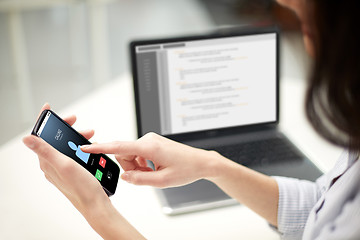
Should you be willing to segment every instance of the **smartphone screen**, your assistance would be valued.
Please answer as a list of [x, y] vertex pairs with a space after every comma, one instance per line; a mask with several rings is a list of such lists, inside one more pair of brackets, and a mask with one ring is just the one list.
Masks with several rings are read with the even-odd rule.
[[88, 170], [101, 184], [106, 192], [109, 196], [115, 193], [120, 171], [119, 167], [117, 164], [104, 154], [92, 154], [81, 151], [80, 146], [91, 143], [51, 110], [44, 110], [38, 120], [32, 132], [32, 134], [37, 136], [43, 139], [57, 150], [71, 158]]

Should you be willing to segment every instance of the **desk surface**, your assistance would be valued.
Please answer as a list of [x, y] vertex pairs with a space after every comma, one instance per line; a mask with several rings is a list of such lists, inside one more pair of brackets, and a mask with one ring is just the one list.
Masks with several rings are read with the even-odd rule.
[[[0, 239], [100, 239], [81, 215], [61, 193], [45, 179], [39, 167], [37, 157], [23, 145], [21, 138], [30, 133], [30, 128], [27, 132], [13, 139], [0, 148], [1, 161], [0, 188]], [[118, 210], [145, 236], [149, 239], [279, 239], [278, 235], [272, 231], [264, 220], [245, 207], [240, 205], [171, 217], [162, 214], [158, 200], [152, 188], [141, 186], [134, 186], [120, 180], [116, 194], [110, 199]], [[76, 114], [78, 118], [75, 128], [79, 130], [91, 128], [96, 129], [96, 134], [92, 141], [105, 142], [116, 140], [134, 140], [136, 136], [136, 129], [132, 87], [129, 75], [124, 75], [96, 91], [88, 94], [60, 113], [61, 116]], [[281, 104], [280, 127], [324, 172], [330, 169], [340, 154], [342, 150], [327, 143], [315, 134], [305, 119], [303, 109], [303, 103], [304, 81], [292, 79], [283, 79], [281, 85]]]

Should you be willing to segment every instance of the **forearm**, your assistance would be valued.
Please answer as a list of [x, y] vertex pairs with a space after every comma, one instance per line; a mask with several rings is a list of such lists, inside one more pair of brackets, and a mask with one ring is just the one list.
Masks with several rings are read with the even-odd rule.
[[88, 207], [86, 211], [80, 211], [94, 230], [104, 239], [145, 239], [115, 208], [111, 203], [109, 199], [108, 202], [100, 204], [89, 209]]
[[[122, 179], [136, 185], [149, 185], [160, 188], [182, 186], [200, 179], [207, 179], [215, 183], [229, 195], [249, 207], [269, 221], [272, 225], [277, 225], [278, 186], [275, 180], [271, 178], [239, 165], [229, 160], [214, 152], [191, 147], [165, 138], [153, 133], [149, 133], [134, 142], [115, 142], [107, 144], [93, 144], [81, 149], [90, 153], [102, 153], [115, 154], [118, 160], [126, 172], [122, 175]], [[156, 171], [149, 170], [143, 167], [139, 159], [146, 159], [152, 161], [155, 166]]]
[[245, 205], [264, 218], [270, 223], [275, 226], [277, 226], [277, 217], [279, 194], [278, 186], [275, 180], [270, 177], [245, 167], [235, 163], [217, 154], [213, 154], [214, 161], [209, 161], [211, 170], [209, 172], [207, 179], [213, 182], [230, 196]]

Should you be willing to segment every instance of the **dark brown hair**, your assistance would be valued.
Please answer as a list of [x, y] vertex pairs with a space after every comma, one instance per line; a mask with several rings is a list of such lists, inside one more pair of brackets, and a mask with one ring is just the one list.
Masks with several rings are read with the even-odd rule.
[[314, 42], [315, 54], [313, 67], [308, 86], [305, 103], [307, 117], [317, 132], [326, 139], [337, 145], [348, 148], [353, 151], [360, 152], [360, 32], [359, 28], [360, 18], [360, 1], [356, 0], [341, 1], [339, 0], [308, 0], [313, 6], [313, 11], [309, 11], [312, 16], [309, 16], [314, 30]]

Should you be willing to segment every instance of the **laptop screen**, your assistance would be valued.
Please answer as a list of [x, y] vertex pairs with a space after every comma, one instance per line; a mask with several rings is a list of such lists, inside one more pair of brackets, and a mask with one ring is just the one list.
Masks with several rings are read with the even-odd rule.
[[169, 135], [250, 125], [277, 121], [277, 37], [275, 32], [238, 36], [232, 36], [180, 41], [158, 42], [151, 42], [133, 45], [133, 63], [137, 104], [138, 127], [141, 131], [141, 135], [151, 131], [164, 135]]

